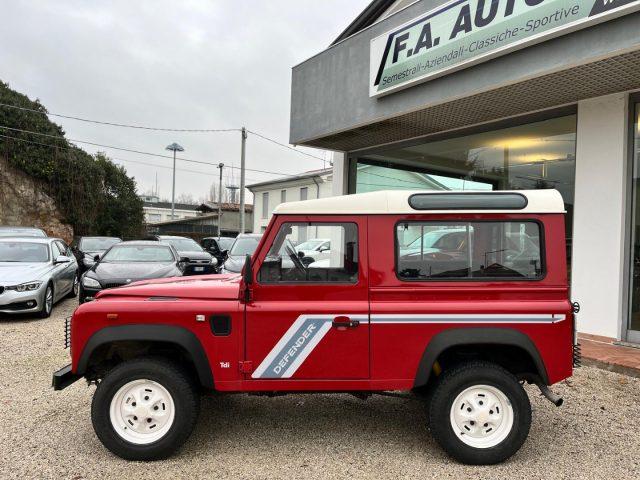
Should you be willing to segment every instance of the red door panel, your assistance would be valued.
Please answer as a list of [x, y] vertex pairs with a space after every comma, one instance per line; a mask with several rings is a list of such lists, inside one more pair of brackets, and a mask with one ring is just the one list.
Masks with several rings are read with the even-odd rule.
[[[358, 228], [358, 283], [311, 283], [261, 284], [256, 280], [252, 286], [252, 300], [246, 305], [246, 359], [252, 363], [253, 371], [247, 378], [257, 380], [337, 380], [369, 378], [369, 309], [367, 280], [366, 231], [366, 219], [362, 217], [349, 217], [313, 216], [313, 223], [355, 223]], [[284, 221], [278, 219], [270, 230], [254, 266], [256, 278], [263, 260]], [[305, 217], [294, 219], [288, 216], [287, 221], [305, 222], [310, 220]]]

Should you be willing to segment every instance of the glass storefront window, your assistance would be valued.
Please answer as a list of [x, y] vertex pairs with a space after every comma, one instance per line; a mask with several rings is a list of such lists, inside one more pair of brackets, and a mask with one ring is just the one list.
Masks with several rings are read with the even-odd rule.
[[555, 188], [562, 194], [567, 212], [566, 222], [567, 254], [570, 261], [573, 214], [577, 118], [574, 114], [526, 124], [441, 140], [400, 147], [384, 147], [366, 153], [358, 157], [354, 184], [356, 193], [386, 189], [423, 190], [510, 190]]
[[640, 112], [640, 103], [636, 103], [634, 115], [635, 120], [633, 128], [633, 173], [632, 196], [632, 243], [631, 258], [632, 262], [631, 269], [631, 303], [629, 323], [628, 327], [630, 331], [634, 331], [634, 335], [640, 336], [640, 201]]

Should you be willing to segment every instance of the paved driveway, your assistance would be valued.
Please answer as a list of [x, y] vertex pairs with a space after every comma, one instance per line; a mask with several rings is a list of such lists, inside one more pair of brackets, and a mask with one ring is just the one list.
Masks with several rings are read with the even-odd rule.
[[71, 314], [76, 302], [68, 299], [55, 307], [53, 316], [48, 320], [0, 319], [0, 478], [124, 479], [315, 478], [383, 478], [566, 479], [587, 478], [611, 480], [640, 478], [640, 380], [591, 368], [580, 368], [571, 380], [554, 388], [565, 397], [565, 406], [557, 408], [541, 398], [536, 389], [529, 389], [534, 411], [531, 433], [522, 450], [507, 463], [492, 467], [465, 467], [449, 460], [429, 436], [421, 403], [412, 399], [374, 397], [364, 402], [348, 395], [311, 395], [270, 398], [236, 395], [208, 398], [203, 401], [201, 417], [194, 434], [178, 455], [166, 461], [145, 464], [122, 461], [104, 449], [93, 433], [89, 415], [93, 388], [80, 381], [60, 393], [50, 389], [51, 372], [68, 363], [68, 351], [62, 350], [63, 318]]

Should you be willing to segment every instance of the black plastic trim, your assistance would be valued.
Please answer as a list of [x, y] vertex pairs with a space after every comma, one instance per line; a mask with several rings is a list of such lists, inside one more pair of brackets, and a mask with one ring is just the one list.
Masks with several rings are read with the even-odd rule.
[[414, 388], [425, 386], [430, 378], [433, 366], [439, 355], [447, 349], [455, 346], [474, 345], [506, 345], [519, 347], [529, 354], [533, 361], [539, 376], [546, 385], [548, 385], [548, 375], [543, 361], [536, 347], [530, 338], [522, 332], [508, 328], [457, 328], [444, 331], [434, 336], [427, 346], [423, 354], [418, 367], [414, 383]]
[[82, 377], [81, 375], [73, 373], [71, 364], [70, 364], [57, 371], [53, 373], [52, 384], [53, 389], [57, 391], [62, 390], [69, 386]]
[[203, 387], [214, 389], [213, 377], [208, 359], [202, 346], [195, 334], [185, 328], [169, 325], [129, 324], [117, 326], [107, 327], [98, 331], [92, 335], [86, 344], [81, 354], [76, 373], [81, 376], [85, 374], [92, 354], [97, 348], [103, 345], [119, 341], [154, 341], [178, 345], [190, 354], [196, 368], [199, 380]]

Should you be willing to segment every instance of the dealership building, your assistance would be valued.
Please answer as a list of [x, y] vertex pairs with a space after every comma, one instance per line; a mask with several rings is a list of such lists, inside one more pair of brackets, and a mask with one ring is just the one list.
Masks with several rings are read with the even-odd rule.
[[[290, 143], [334, 150], [333, 193], [339, 195], [375, 190], [410, 187], [411, 177], [397, 175], [398, 171], [427, 174], [452, 190], [558, 189], [563, 196], [567, 213], [567, 250], [573, 299], [581, 303], [578, 328], [581, 332], [640, 345], [640, 192], [638, 178], [640, 171], [640, 0], [374, 0], [327, 49], [293, 68]], [[363, 165], [377, 165], [376, 177], [360, 174]]]

